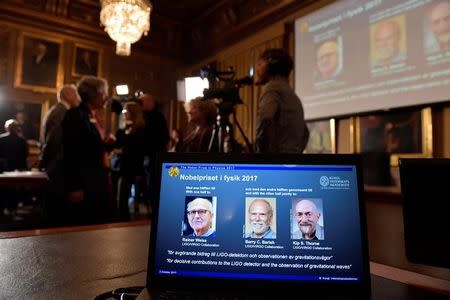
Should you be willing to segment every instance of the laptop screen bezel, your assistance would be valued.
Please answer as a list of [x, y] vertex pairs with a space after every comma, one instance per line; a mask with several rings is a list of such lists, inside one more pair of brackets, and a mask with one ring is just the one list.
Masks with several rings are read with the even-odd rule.
[[[228, 154], [206, 153], [160, 153], [155, 161], [151, 182], [152, 194], [152, 204], [154, 213], [152, 217], [150, 239], [147, 275], [147, 287], [151, 289], [202, 291], [214, 291], [218, 289], [229, 292], [246, 290], [258, 293], [264, 285], [263, 293], [277, 292], [281, 288], [285, 290], [294, 289], [326, 295], [357, 295], [366, 296], [370, 295], [370, 281], [368, 249], [365, 206], [363, 198], [363, 185], [361, 169], [361, 156], [352, 154], [305, 154], [301, 155], [293, 154]], [[154, 271], [156, 262], [156, 240], [161, 182], [163, 163], [203, 163], [232, 164], [269, 164], [292, 165], [350, 165], [356, 168], [360, 222], [361, 226], [362, 265], [363, 267], [361, 281], [341, 282], [325, 281], [315, 282], [307, 282], [297, 281], [293, 282], [258, 280], [243, 280], [206, 278], [209, 284], [205, 284], [205, 278], [173, 277], [157, 276]]]

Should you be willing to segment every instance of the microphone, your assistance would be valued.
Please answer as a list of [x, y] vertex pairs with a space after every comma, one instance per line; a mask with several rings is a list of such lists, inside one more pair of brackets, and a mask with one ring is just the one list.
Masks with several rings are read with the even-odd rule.
[[245, 77], [244, 77], [240, 79], [234, 80], [234, 84], [239, 86], [242, 85], [252, 85], [253, 83], [253, 77], [247, 76]]

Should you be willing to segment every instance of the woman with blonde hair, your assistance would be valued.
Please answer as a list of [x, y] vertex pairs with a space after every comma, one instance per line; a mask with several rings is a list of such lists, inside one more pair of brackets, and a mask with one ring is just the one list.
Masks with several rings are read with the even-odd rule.
[[182, 152], [208, 152], [208, 149], [215, 122], [217, 118], [217, 108], [216, 103], [212, 100], [204, 100], [201, 96], [185, 103], [185, 108], [189, 122], [194, 125], [194, 129], [189, 134], [184, 141]]
[[144, 171], [143, 165], [145, 150], [145, 136], [144, 132], [145, 122], [143, 116], [142, 108], [140, 104], [133, 102], [127, 102], [122, 110], [125, 120], [125, 126], [117, 131], [116, 136], [116, 142], [114, 152], [119, 158], [119, 174], [117, 194], [117, 198], [120, 217], [124, 219], [130, 219], [128, 201], [131, 194], [131, 186], [135, 185], [135, 199], [134, 203], [135, 209], [135, 214], [138, 212], [139, 196], [141, 194]]

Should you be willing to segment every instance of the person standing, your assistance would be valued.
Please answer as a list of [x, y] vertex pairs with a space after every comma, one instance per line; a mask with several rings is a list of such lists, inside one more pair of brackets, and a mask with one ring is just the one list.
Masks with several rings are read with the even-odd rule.
[[67, 111], [71, 108], [76, 107], [82, 102], [74, 84], [64, 86], [58, 91], [57, 98], [58, 103], [51, 107], [44, 118], [42, 148], [41, 167], [45, 169], [48, 174], [59, 174], [61, 167], [63, 151], [62, 146], [62, 127], [61, 127], [63, 119]]
[[304, 113], [302, 104], [299, 98], [289, 85], [288, 78], [293, 66], [292, 58], [282, 49], [267, 49], [261, 55], [256, 66], [256, 75], [255, 84], [264, 85], [259, 101], [259, 106], [256, 123], [256, 136], [255, 140], [256, 152], [263, 153], [302, 153], [306, 146], [309, 136], [309, 132], [304, 119]]
[[145, 126], [144, 130], [145, 134], [145, 148], [144, 167], [146, 175], [146, 186], [144, 189], [144, 194], [143, 198], [148, 202], [149, 214], [151, 210], [150, 195], [151, 185], [152, 165], [154, 164], [156, 155], [159, 152], [166, 152], [170, 137], [169, 136], [169, 132], [166, 120], [163, 114], [157, 110], [156, 103], [152, 95], [147, 93], [145, 93], [138, 97], [142, 104], [143, 113], [145, 122]]
[[117, 199], [120, 217], [125, 220], [130, 220], [128, 200], [130, 198], [132, 185], [135, 189], [134, 202], [134, 212], [136, 217], [139, 211], [139, 200], [143, 184], [144, 172], [144, 146], [145, 138], [144, 127], [145, 123], [143, 118], [142, 109], [138, 103], [132, 102], [127, 102], [124, 107], [123, 111], [125, 119], [125, 128], [119, 129], [116, 133], [116, 141], [113, 152], [118, 156], [119, 162], [119, 173]]
[[65, 196], [64, 183], [63, 158], [63, 151], [62, 122], [66, 113], [70, 108], [77, 107], [81, 101], [80, 97], [74, 84], [64, 85], [57, 93], [57, 103], [49, 109], [44, 118], [41, 161], [39, 166], [46, 171], [49, 178], [49, 185], [47, 190], [46, 205], [46, 211], [50, 224], [64, 220], [64, 200]]
[[140, 102], [142, 100], [142, 106], [145, 123], [146, 139], [148, 142], [146, 146], [146, 154], [152, 158], [156, 153], [161, 152], [166, 152], [169, 139], [169, 133], [167, 123], [164, 115], [157, 110], [156, 103], [151, 94], [144, 94], [139, 97]]
[[77, 84], [77, 89], [82, 101], [79, 106], [68, 111], [65, 116], [62, 123], [63, 133], [63, 156], [65, 180], [69, 207], [71, 212], [72, 222], [81, 223], [97, 223], [106, 221], [108, 205], [111, 195], [111, 186], [109, 178], [109, 167], [106, 153], [114, 142], [113, 138], [106, 134], [100, 112], [108, 100], [108, 84], [106, 80], [92, 76], [84, 76]]

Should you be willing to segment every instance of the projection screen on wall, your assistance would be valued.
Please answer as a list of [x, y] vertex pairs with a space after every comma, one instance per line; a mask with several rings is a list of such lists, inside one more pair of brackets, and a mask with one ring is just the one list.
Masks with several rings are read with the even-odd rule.
[[302, 100], [305, 110], [305, 116], [307, 120], [399, 107], [447, 101], [450, 99], [450, 0], [442, 1], [420, 0], [341, 0], [296, 20], [295, 25], [295, 90]]

